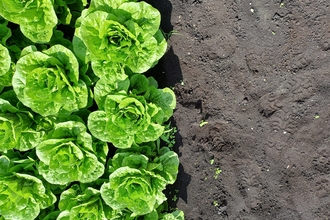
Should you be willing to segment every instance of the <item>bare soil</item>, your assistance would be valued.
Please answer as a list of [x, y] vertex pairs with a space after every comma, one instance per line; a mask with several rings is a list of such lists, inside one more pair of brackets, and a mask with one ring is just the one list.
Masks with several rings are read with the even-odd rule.
[[[322, 220], [330, 218], [330, 29], [330, 0], [185, 0], [154, 0], [148, 1], [161, 11], [163, 18], [162, 27], [165, 32], [175, 31], [168, 41], [171, 47], [159, 64], [162, 72], [159, 76], [166, 86], [173, 86], [177, 97], [177, 107], [173, 118], [178, 129], [177, 140], [177, 148], [181, 163], [178, 179], [173, 188], [178, 189], [177, 200], [172, 201], [173, 205], [184, 211], [187, 220], [209, 220], [224, 219], [265, 220], [272, 219], [295, 220]], [[218, 177], [215, 173], [217, 168], [222, 170]], [[201, 121], [209, 122], [201, 127]]]

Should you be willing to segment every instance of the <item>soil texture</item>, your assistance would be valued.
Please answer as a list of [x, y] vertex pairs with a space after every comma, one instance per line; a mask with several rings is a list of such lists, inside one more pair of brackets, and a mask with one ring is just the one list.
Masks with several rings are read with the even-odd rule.
[[322, 220], [330, 218], [330, 35], [330, 1], [325, 0], [176, 0], [148, 1], [160, 10], [163, 16], [162, 27], [166, 33], [172, 32], [169, 42], [170, 48], [159, 64], [161, 70], [160, 79], [164, 82], [164, 86], [172, 86], [177, 96], [177, 107], [173, 118], [178, 130], [176, 144], [181, 163], [178, 179], [173, 187], [178, 190], [177, 196], [171, 199], [173, 205], [184, 211], [187, 220], [215, 220], [219, 219], [270, 220], [274, 219], [293, 220]]

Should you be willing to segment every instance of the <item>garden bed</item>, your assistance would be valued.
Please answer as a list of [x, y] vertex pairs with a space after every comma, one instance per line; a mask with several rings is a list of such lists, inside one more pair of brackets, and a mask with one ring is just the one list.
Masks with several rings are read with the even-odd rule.
[[329, 75], [330, 57], [330, 26], [329, 22], [330, 5], [328, 1], [295, 0], [291, 1], [252, 1], [198, 0], [172, 0], [168, 1], [153, 1], [163, 14], [163, 28], [165, 32], [174, 31], [169, 42], [171, 47], [160, 63], [167, 86], [173, 86], [177, 97], [177, 107], [173, 117], [178, 129], [177, 144], [181, 165], [178, 179], [174, 186], [178, 193], [173, 205], [184, 211], [187, 220], [242, 219], [327, 219], [330, 215], [329, 209], [330, 203], [329, 191], [330, 179], [329, 173], [330, 163], [329, 100], [330, 79]]

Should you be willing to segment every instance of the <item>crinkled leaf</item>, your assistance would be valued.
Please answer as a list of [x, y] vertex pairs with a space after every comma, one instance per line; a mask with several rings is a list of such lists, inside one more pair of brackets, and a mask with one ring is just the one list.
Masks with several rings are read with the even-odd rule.
[[11, 58], [9, 54], [9, 52], [7, 48], [1, 44], [0, 45], [0, 75], [1, 77], [7, 73], [10, 69], [11, 63]]
[[38, 42], [39, 43], [44, 42], [48, 42], [52, 36], [53, 30], [57, 23], [57, 18], [54, 10], [52, 0], [32, 0], [22, 1], [2, 0], [0, 6], [0, 15], [6, 19], [12, 22], [20, 25], [21, 30], [24, 35], [34, 42]]
[[8, 219], [18, 219], [16, 220], [34, 219], [39, 215], [40, 209], [44, 209], [50, 206], [55, 203], [56, 197], [47, 189], [46, 189], [41, 180], [33, 176], [25, 174], [20, 174], [19, 173], [3, 178], [0, 177], [0, 215]]
[[112, 216], [112, 209], [109, 210], [102, 200], [99, 190], [89, 187], [85, 189], [85, 190], [78, 185], [73, 185], [72, 187], [62, 193], [60, 198], [59, 207], [62, 212], [61, 212], [57, 220], [64, 219], [73, 219], [77, 218], [82, 219], [88, 219], [103, 220], [107, 219], [106, 216]]
[[159, 218], [162, 220], [184, 220], [184, 212], [180, 210], [177, 210], [171, 213], [167, 213], [161, 216], [163, 217]]
[[160, 24], [161, 17], [160, 12], [149, 4], [145, 2], [141, 1], [143, 2], [126, 2], [121, 5], [117, 8], [128, 12], [127, 14], [125, 13], [119, 12], [125, 16], [125, 15], [129, 15], [130, 16], [125, 19], [128, 20], [132, 20], [139, 25], [139, 26], [145, 33], [149, 33], [153, 35], [158, 31]]

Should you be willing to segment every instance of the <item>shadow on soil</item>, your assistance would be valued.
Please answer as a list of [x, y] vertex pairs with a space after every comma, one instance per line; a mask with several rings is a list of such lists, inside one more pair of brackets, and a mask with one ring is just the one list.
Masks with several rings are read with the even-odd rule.
[[[178, 56], [174, 52], [173, 48], [170, 46], [164, 56], [160, 59], [158, 64], [153, 68], [146, 73], [147, 76], [150, 75], [154, 77], [159, 83], [159, 87], [174, 87], [175, 84], [180, 82], [183, 79], [180, 65]], [[159, 10], [161, 14], [161, 26], [160, 24], [161, 29], [165, 34], [166, 39], [170, 35], [173, 30], [173, 26], [171, 23], [172, 4], [167, 0], [162, 1], [154, 0], [148, 0], [147, 2]]]
[[[156, 79], [159, 84], [160, 88], [168, 87], [173, 88], [179, 83], [183, 81], [182, 73], [178, 56], [174, 52], [174, 51], [171, 45], [165, 54], [156, 66], [146, 73], [147, 76], [152, 76]], [[178, 176], [176, 182], [172, 185], [168, 186], [164, 193], [167, 195], [169, 208], [175, 208], [179, 198], [187, 202], [187, 187], [191, 180], [191, 175], [187, 174], [184, 170], [183, 166], [180, 163]], [[160, 27], [164, 34], [166, 38], [171, 35], [173, 30], [173, 26], [171, 22], [172, 4], [167, 0], [163, 1], [155, 0], [147, 0], [147, 2], [159, 10], [161, 14], [162, 18]], [[176, 143], [174, 147], [174, 152], [179, 152], [179, 149], [182, 145], [182, 138], [180, 134], [176, 132]], [[175, 122], [173, 120], [171, 125], [176, 126]]]

